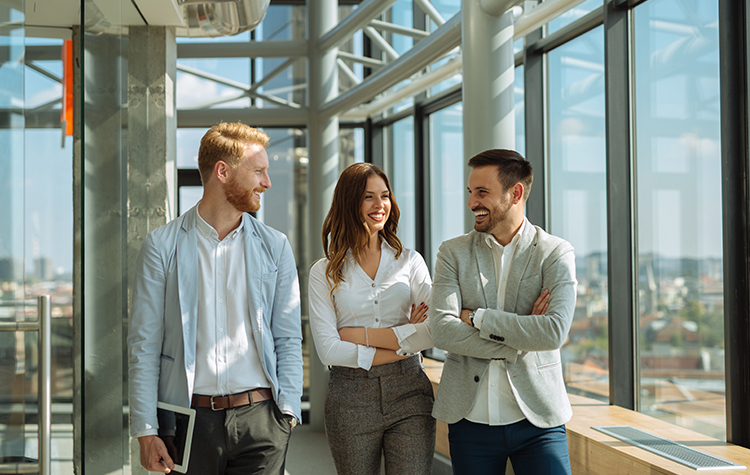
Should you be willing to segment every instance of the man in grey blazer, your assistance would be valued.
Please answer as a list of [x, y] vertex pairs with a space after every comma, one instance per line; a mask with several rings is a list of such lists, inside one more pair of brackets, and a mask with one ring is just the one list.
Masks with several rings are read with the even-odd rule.
[[261, 223], [248, 213], [259, 210], [261, 194], [272, 185], [268, 175], [267, 134], [243, 124], [222, 123], [209, 129], [201, 141], [198, 162], [204, 189], [200, 203], [177, 219], [149, 233], [142, 246], [135, 273], [129, 335], [129, 377], [131, 435], [139, 440], [142, 465], [149, 470], [168, 473], [173, 469], [169, 427], [159, 427], [163, 414], [157, 415], [157, 401], [195, 408], [197, 413], [188, 474], [261, 473], [282, 475], [290, 433], [301, 417], [300, 409], [303, 381], [299, 288], [295, 262], [288, 240], [279, 232]]
[[435, 346], [448, 351], [434, 407], [433, 416], [449, 424], [449, 441], [454, 474], [503, 474], [509, 457], [516, 474], [571, 474], [565, 426], [572, 414], [563, 379], [559, 349], [567, 338], [575, 307], [576, 287], [574, 254], [571, 244], [531, 224], [524, 216], [524, 208], [533, 180], [532, 166], [519, 154], [510, 150], [488, 150], [470, 158], [469, 197], [468, 206], [475, 215], [475, 229], [464, 235], [442, 243], [436, 260], [430, 308], [428, 314]]

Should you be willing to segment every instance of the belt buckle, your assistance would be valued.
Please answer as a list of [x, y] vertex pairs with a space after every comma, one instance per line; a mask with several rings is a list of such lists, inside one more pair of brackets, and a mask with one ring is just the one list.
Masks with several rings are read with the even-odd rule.
[[217, 396], [210, 396], [210, 407], [212, 410], [213, 411], [218, 411], [222, 409], [220, 407], [218, 410], [215, 406], [214, 402], [214, 398]]

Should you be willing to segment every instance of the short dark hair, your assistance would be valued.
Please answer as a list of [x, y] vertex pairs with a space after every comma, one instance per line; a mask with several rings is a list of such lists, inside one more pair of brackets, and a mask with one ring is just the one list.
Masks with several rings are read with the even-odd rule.
[[497, 167], [499, 180], [505, 190], [508, 190], [517, 183], [521, 183], [524, 188], [524, 200], [528, 199], [533, 180], [533, 170], [531, 164], [522, 155], [515, 151], [506, 149], [490, 149], [475, 155], [469, 160], [468, 165], [472, 168], [487, 166], [493, 166]]

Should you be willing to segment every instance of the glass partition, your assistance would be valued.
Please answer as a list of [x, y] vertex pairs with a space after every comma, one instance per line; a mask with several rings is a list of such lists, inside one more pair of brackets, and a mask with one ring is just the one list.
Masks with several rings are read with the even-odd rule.
[[[63, 109], [66, 97], [72, 97], [73, 90], [62, 87], [72, 81], [71, 55], [72, 43], [59, 38], [27, 38], [25, 3], [21, 2], [0, 2], [0, 152], [0, 322], [35, 321], [38, 314], [36, 297], [50, 294], [52, 323], [51, 360], [51, 387], [53, 434], [51, 439], [52, 469], [58, 473], [73, 472], [72, 423], [73, 369], [73, 344], [72, 277], [73, 267], [72, 122], [69, 129], [60, 121], [71, 118]], [[38, 461], [38, 403], [39, 351], [37, 331], [0, 332], [0, 463]]]

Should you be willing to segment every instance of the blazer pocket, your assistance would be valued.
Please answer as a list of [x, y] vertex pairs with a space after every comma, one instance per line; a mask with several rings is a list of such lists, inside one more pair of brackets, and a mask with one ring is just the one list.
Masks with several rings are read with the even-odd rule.
[[168, 361], [173, 362], [175, 361], [173, 357], [163, 354], [162, 355], [161, 353], [160, 358]]
[[555, 351], [550, 351], [546, 352], [537, 352], [537, 370], [541, 371], [550, 369], [555, 367], [559, 367], [561, 363], [559, 352]]

